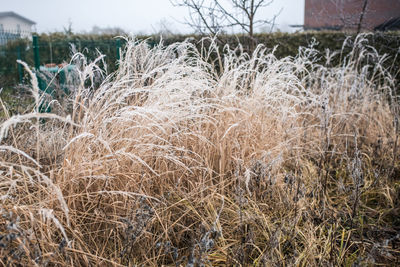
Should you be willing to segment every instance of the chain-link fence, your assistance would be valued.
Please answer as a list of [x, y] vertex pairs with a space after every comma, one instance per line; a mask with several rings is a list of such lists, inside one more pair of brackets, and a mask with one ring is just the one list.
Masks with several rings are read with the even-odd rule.
[[[64, 67], [69, 64], [74, 52], [81, 52], [89, 60], [93, 60], [101, 54], [105, 55], [102, 67], [110, 73], [116, 69], [118, 60], [120, 56], [120, 51], [123, 40], [109, 36], [104, 36], [98, 39], [92, 38], [85, 39], [74, 37], [69, 38], [66, 34], [43, 35], [39, 36], [26, 33], [5, 31], [0, 31], [0, 88], [8, 88], [13, 87], [19, 84], [25, 84], [29, 78], [24, 71], [21, 65], [17, 63], [17, 60], [25, 61], [30, 66], [34, 67], [37, 73], [60, 75], [59, 81], [62, 82], [63, 71], [69, 69]], [[41, 88], [46, 86], [41, 82]]]
[[6, 87], [19, 82], [21, 83], [23, 78], [23, 74], [21, 66], [18, 66], [16, 62], [17, 59], [22, 59], [25, 55], [24, 56], [26, 47], [22, 45], [22, 40], [28, 43], [30, 33], [18, 31], [13, 31], [0, 29], [0, 87]]

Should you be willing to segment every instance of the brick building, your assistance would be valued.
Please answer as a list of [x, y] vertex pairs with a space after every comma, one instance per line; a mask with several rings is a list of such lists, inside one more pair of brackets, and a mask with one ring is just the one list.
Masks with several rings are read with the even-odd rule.
[[362, 17], [361, 30], [372, 30], [388, 21], [397, 21], [400, 17], [400, 0], [305, 0], [304, 29], [312, 29], [319, 30], [323, 29], [342, 30], [357, 30], [364, 5], [366, 4], [364, 16]]

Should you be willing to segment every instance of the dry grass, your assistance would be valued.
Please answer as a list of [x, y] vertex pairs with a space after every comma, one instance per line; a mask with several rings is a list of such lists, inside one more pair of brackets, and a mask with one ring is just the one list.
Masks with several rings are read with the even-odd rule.
[[32, 112], [8, 118], [0, 127], [0, 190], [1, 194], [0, 245], [0, 262], [4, 265], [100, 265], [117, 266], [152, 265], [200, 266], [204, 265], [313, 266], [395, 264], [400, 262], [400, 232], [399, 209], [400, 194], [398, 148], [398, 109], [393, 81], [388, 71], [380, 67], [381, 60], [385, 60], [368, 47], [360, 34], [351, 55], [329, 54], [343, 59], [339, 67], [317, 64], [318, 54], [311, 48], [300, 48], [298, 57], [277, 60], [271, 51], [259, 46], [253, 55], [226, 47], [222, 56], [211, 62], [211, 54], [216, 55], [215, 45], [198, 52], [191, 44], [185, 42], [166, 47], [161, 45], [151, 49], [142, 42], [129, 41], [118, 72], [108, 77], [96, 91], [89, 81], [100, 72], [95, 63], [86, 63], [79, 54], [73, 59], [82, 63], [79, 70], [80, 84], [74, 88], [68, 115], [38, 113], [42, 98], [34, 79], [32, 92], [36, 103]]

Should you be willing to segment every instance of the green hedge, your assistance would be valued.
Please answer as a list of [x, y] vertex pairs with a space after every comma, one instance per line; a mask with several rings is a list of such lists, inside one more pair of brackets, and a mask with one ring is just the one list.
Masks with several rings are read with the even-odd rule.
[[[343, 42], [349, 37], [348, 45], [344, 47], [344, 53], [351, 51], [355, 36], [340, 32], [303, 32], [294, 34], [285, 33], [257, 34], [253, 40], [245, 35], [222, 35], [218, 37], [218, 43], [221, 49], [226, 43], [235, 48], [240, 42], [246, 50], [251, 50], [257, 44], [263, 44], [269, 48], [277, 47], [275, 54], [279, 59], [288, 56], [295, 56], [298, 52], [300, 46], [309, 46], [315, 39], [316, 43], [314, 47], [323, 53], [328, 48], [330, 51], [341, 50], [343, 46]], [[39, 49], [41, 64], [69, 62], [71, 55], [71, 44], [75, 45], [78, 51], [82, 51], [90, 59], [96, 58], [96, 49], [107, 56], [105, 59], [109, 72], [114, 71], [116, 67], [117, 52], [115, 36], [109, 35], [68, 35], [61, 33], [55, 33], [51, 34], [43, 34], [39, 35]], [[18, 71], [16, 62], [18, 49], [19, 47], [22, 59], [32, 66], [34, 66], [32, 44], [29, 40], [18, 40], [0, 48], [0, 87], [8, 87], [16, 85], [19, 80]], [[376, 49], [379, 54], [388, 54], [392, 60], [387, 60], [387, 67], [390, 67], [393, 74], [399, 77], [399, 63], [393, 64], [399, 53], [400, 41], [400, 32], [391, 32], [387, 33], [375, 33], [367, 36], [368, 44]], [[177, 42], [181, 42], [187, 39], [199, 46], [203, 36], [189, 35], [175, 35], [163, 38], [163, 44], [168, 45]], [[137, 36], [138, 39], [146, 39], [150, 45], [157, 44], [160, 40], [160, 36]]]

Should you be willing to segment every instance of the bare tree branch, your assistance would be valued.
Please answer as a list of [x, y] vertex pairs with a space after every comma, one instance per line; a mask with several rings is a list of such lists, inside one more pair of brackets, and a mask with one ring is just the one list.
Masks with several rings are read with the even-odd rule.
[[346, 10], [352, 1], [348, 0], [329, 0], [328, 4], [333, 5], [336, 9], [336, 14], [334, 15], [329, 14], [329, 12], [325, 7], [323, 14], [327, 16], [332, 19], [339, 19], [342, 25], [339, 25], [345, 28], [356, 29], [358, 34], [361, 30], [363, 23], [365, 13], [369, 12], [368, 7], [368, 0], [363, 0], [363, 4], [360, 13], [354, 12], [346, 12]]
[[174, 6], [187, 7], [189, 10], [189, 14], [190, 22], [188, 21], [185, 23], [197, 31], [203, 33], [204, 29], [213, 35], [221, 31], [231, 28], [239, 27], [244, 32], [248, 34], [250, 38], [254, 39], [254, 32], [256, 27], [267, 24], [271, 25], [271, 29], [274, 27], [276, 18], [280, 12], [271, 19], [269, 20], [257, 19], [256, 17], [257, 13], [260, 9], [268, 7], [275, 0], [191, 0], [169, 0]]
[[363, 19], [367, 9], [368, 1], [369, 0], [364, 0], [362, 11], [360, 15], [360, 17], [357, 28], [357, 34], [359, 34], [361, 30]]

